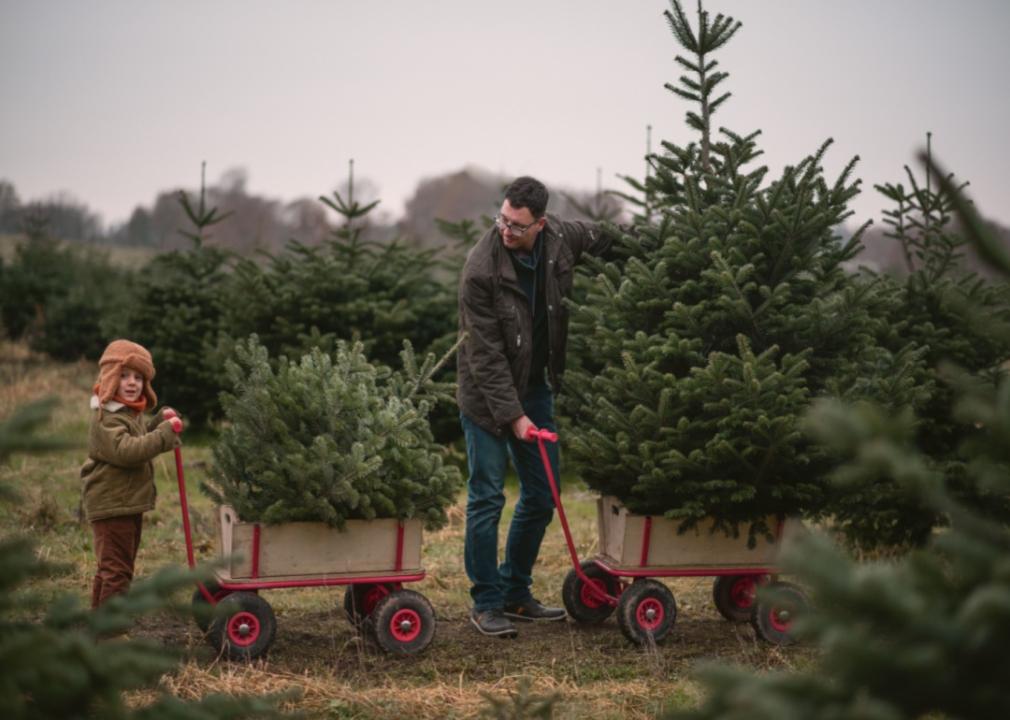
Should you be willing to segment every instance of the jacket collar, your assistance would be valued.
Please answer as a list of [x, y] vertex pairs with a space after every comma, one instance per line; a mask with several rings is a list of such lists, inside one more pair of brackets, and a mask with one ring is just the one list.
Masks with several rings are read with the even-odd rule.
[[[102, 408], [111, 412], [116, 412], [124, 408], [125, 405], [114, 400], [110, 400], [102, 405]], [[99, 409], [99, 399], [97, 395], [91, 395], [90, 407], [93, 411]]]

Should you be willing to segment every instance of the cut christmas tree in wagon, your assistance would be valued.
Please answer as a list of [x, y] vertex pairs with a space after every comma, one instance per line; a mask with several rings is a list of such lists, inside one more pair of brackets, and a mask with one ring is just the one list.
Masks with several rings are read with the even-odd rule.
[[[209, 640], [231, 658], [250, 659], [264, 654], [272, 642], [277, 624], [269, 604], [258, 594], [261, 589], [346, 585], [344, 605], [350, 620], [366, 629], [386, 652], [414, 655], [427, 647], [433, 638], [436, 618], [425, 596], [402, 586], [425, 578], [421, 562], [422, 527], [437, 528], [447, 523], [446, 512], [461, 482], [458, 470], [442, 463], [442, 450], [433, 442], [427, 416], [431, 406], [447, 389], [430, 380], [438, 368], [431, 355], [419, 369], [409, 346], [404, 350], [405, 371], [397, 373], [368, 362], [359, 344], [339, 343], [332, 357], [316, 349], [296, 362], [280, 356], [274, 364], [255, 336], [236, 348], [236, 359], [227, 365], [232, 392], [225, 395], [223, 405], [228, 422], [214, 451], [213, 480], [202, 487], [219, 505], [221, 567], [212, 583], [201, 584], [194, 594], [194, 606], [223, 606], [205, 626]], [[177, 463], [188, 559], [193, 564], [192, 542], [181, 465]]]
[[745, 539], [717, 534], [707, 527], [686, 533], [678, 532], [678, 522], [665, 518], [630, 514], [614, 497], [601, 497], [597, 504], [601, 551], [594, 558], [580, 562], [544, 442], [557, 442], [557, 435], [547, 430], [530, 430], [529, 439], [537, 441], [573, 567], [562, 586], [562, 597], [570, 617], [580, 623], [598, 623], [607, 619], [616, 608], [619, 627], [627, 638], [638, 645], [662, 641], [672, 629], [677, 616], [676, 600], [667, 586], [653, 578], [662, 577], [715, 576], [714, 597], [716, 606], [726, 619], [736, 622], [751, 620], [762, 639], [781, 645], [793, 643], [792, 621], [809, 606], [803, 591], [791, 584], [777, 581], [773, 583], [776, 599], [767, 603], [756, 600], [756, 585], [767, 583], [769, 575], [776, 573], [774, 563], [787, 522], [768, 518], [776, 524], [774, 536], [749, 545]]
[[[914, 379], [906, 369], [919, 360], [912, 352], [890, 352], [876, 342], [882, 322], [878, 287], [845, 270], [859, 248], [861, 231], [846, 241], [837, 234], [860, 183], [849, 179], [855, 159], [830, 183], [821, 165], [829, 143], [769, 181], [767, 167], [754, 167], [757, 133], [742, 135], [714, 126], [713, 115], [729, 97], [720, 86], [727, 77], [712, 57], [742, 26], [735, 19], [698, 10], [697, 31], [677, 1], [665, 16], [684, 53], [675, 60], [687, 72], [668, 89], [694, 105], [686, 120], [697, 139], [684, 147], [664, 142], [662, 152], [649, 156], [649, 173], [628, 197], [637, 207], [632, 229], [615, 244], [615, 258], [596, 265], [597, 276], [585, 286], [585, 301], [572, 307], [571, 364], [563, 407], [572, 427], [568, 457], [587, 484], [600, 493], [600, 556], [573, 569], [563, 593], [572, 618], [601, 621], [618, 605], [622, 627], [631, 639], [662, 639], [677, 611], [671, 592], [653, 577], [681, 575], [716, 576], [713, 592], [717, 608], [730, 620], [751, 620], [760, 636], [776, 642], [790, 642], [791, 617], [806, 604], [800, 588], [774, 580], [793, 609], [755, 603], [754, 589], [774, 575], [775, 552], [788, 518], [817, 517], [828, 510], [830, 457], [805, 437], [800, 422], [813, 397], [877, 398], [889, 406], [914, 405]], [[625, 589], [621, 578], [637, 580]]]

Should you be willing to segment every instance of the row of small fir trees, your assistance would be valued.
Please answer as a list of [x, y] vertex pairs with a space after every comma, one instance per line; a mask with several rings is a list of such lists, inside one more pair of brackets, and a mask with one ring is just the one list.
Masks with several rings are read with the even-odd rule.
[[431, 250], [419, 249], [401, 241], [379, 243], [366, 238], [369, 218], [379, 201], [363, 204], [354, 197], [353, 164], [347, 192], [319, 198], [338, 218], [328, 239], [317, 247], [291, 241], [281, 253], [244, 258], [212, 245], [214, 227], [229, 215], [207, 205], [204, 188], [196, 198], [180, 191], [179, 200], [191, 227], [180, 230], [192, 243], [188, 249], [160, 254], [136, 271], [117, 267], [100, 253], [64, 246], [48, 235], [44, 217], [30, 217], [25, 239], [7, 262], [0, 258], [0, 330], [10, 338], [27, 338], [33, 347], [61, 360], [96, 359], [109, 340], [126, 335], [149, 348], [158, 362], [160, 394], [165, 403], [183, 410], [190, 425], [205, 426], [222, 417], [219, 394], [226, 389], [224, 365], [236, 346], [254, 333], [273, 356], [297, 357], [315, 348], [332, 351], [339, 340], [360, 341], [373, 362], [396, 367], [404, 339], [421, 352], [440, 352], [452, 344], [455, 328], [456, 288], [444, 280], [446, 259]]

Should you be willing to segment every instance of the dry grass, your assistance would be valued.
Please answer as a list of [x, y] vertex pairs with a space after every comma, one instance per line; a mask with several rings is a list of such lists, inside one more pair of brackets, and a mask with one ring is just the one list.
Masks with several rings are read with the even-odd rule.
[[181, 698], [195, 699], [212, 692], [235, 695], [253, 692], [260, 695], [292, 693], [296, 697], [282, 703], [282, 707], [314, 714], [328, 714], [340, 717], [401, 718], [471, 718], [479, 716], [486, 706], [485, 695], [505, 698], [518, 692], [521, 683], [528, 682], [530, 693], [541, 696], [555, 694], [565, 699], [558, 709], [558, 717], [583, 717], [590, 712], [599, 718], [653, 717], [665, 700], [665, 688], [646, 679], [603, 682], [584, 687], [570, 680], [560, 680], [550, 674], [505, 676], [494, 681], [470, 682], [463, 677], [426, 683], [422, 685], [405, 685], [395, 677], [387, 676], [369, 687], [363, 688], [342, 678], [335, 671], [296, 674], [274, 671], [265, 663], [242, 666], [229, 665], [223, 668], [209, 668], [198, 663], [187, 662], [178, 671], [161, 682], [164, 689]]
[[[698, 661], [730, 661], [759, 670], [808, 665], [813, 652], [808, 649], [777, 649], [758, 642], [749, 627], [726, 624], [711, 605], [711, 578], [672, 579], [667, 583], [676, 596], [680, 616], [669, 638], [660, 646], [641, 649], [626, 642], [613, 619], [592, 628], [565, 623], [523, 628], [515, 641], [488, 640], [477, 634], [468, 622], [470, 602], [462, 558], [464, 514], [462, 492], [445, 529], [426, 535], [422, 558], [428, 574], [424, 581], [410, 586], [426, 595], [435, 608], [439, 624], [431, 647], [418, 658], [393, 658], [383, 654], [343, 617], [341, 589], [306, 589], [263, 592], [278, 618], [277, 639], [267, 659], [247, 666], [216, 659], [195, 625], [166, 615], [144, 619], [133, 633], [182, 650], [184, 658], [175, 672], [163, 678], [162, 688], [181, 697], [199, 697], [211, 692], [242, 694], [299, 691], [299, 698], [286, 700], [284, 706], [305, 711], [309, 717], [470, 718], [486, 705], [484, 694], [505, 698], [527, 680], [534, 695], [561, 694], [555, 717], [652, 718], [664, 708], [695, 705], [700, 691], [691, 674]], [[0, 483], [15, 486], [24, 501], [17, 507], [0, 506], [0, 537], [16, 531], [29, 533], [37, 542], [39, 555], [64, 567], [29, 588], [44, 598], [71, 592], [86, 601], [93, 571], [90, 531], [77, 518], [81, 449], [36, 456], [19, 456], [0, 468]], [[84, 439], [88, 396], [94, 370], [90, 365], [53, 364], [15, 345], [0, 344], [0, 418], [19, 404], [51, 394], [62, 399], [46, 432]], [[159, 508], [146, 516], [137, 574], [149, 574], [161, 566], [186, 562], [173, 463], [156, 462]], [[214, 507], [196, 488], [211, 458], [209, 447], [187, 443], [184, 452], [198, 557], [213, 560]], [[571, 565], [558, 523], [549, 528], [535, 573], [534, 591], [543, 601], [559, 605], [561, 585]], [[593, 554], [596, 544], [595, 497], [568, 478], [564, 484], [565, 505], [580, 557]], [[503, 536], [517, 492], [511, 484]], [[142, 704], [151, 696], [138, 692], [130, 700]]]
[[[87, 394], [97, 372], [97, 368], [86, 362], [74, 363], [58, 363], [41, 354], [33, 352], [24, 344], [0, 339], [0, 418], [5, 418], [21, 405], [48, 397], [56, 397], [62, 400], [54, 412], [50, 428], [55, 432], [64, 431], [68, 433], [86, 427]], [[82, 406], [73, 402], [74, 397], [79, 400], [82, 394], [85, 398]]]

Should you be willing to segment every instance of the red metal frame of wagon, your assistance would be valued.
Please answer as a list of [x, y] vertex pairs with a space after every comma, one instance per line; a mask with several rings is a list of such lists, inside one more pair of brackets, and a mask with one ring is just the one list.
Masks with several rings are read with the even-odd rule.
[[[638, 568], [618, 566], [599, 556], [580, 562], [544, 442], [557, 442], [557, 434], [547, 430], [531, 430], [527, 434], [527, 439], [537, 441], [573, 567], [565, 581], [562, 594], [568, 614], [577, 621], [587, 623], [601, 622], [617, 609], [619, 626], [629, 639], [639, 644], [661, 641], [670, 631], [676, 618], [676, 605], [673, 595], [665, 585], [652, 579], [656, 577], [716, 577], [713, 592], [716, 605], [722, 615], [733, 622], [751, 621], [760, 637], [776, 644], [790, 644], [796, 640], [791, 631], [793, 618], [808, 606], [807, 598], [797, 586], [777, 580], [778, 569], [772, 566], [720, 567], [648, 566], [652, 537], [652, 516], [645, 516]], [[757, 585], [770, 584], [774, 591], [769, 602], [756, 598]], [[783, 523], [780, 519], [775, 532], [776, 543], [782, 536]], [[626, 583], [622, 578], [631, 578], [634, 582]]]
[[[400, 520], [397, 524], [396, 548], [392, 572], [342, 574], [318, 578], [271, 580], [260, 578], [261, 527], [257, 522], [253, 527], [252, 566], [251, 578], [247, 580], [225, 580], [215, 573], [215, 580], [198, 583], [193, 598], [194, 607], [205, 604], [213, 607], [228, 601], [227, 611], [209, 622], [202, 622], [198, 611], [197, 620], [210, 642], [231, 659], [249, 660], [264, 654], [272, 643], [276, 627], [272, 609], [258, 595], [259, 590], [310, 587], [348, 586], [343, 605], [350, 621], [374, 633], [380, 647], [393, 654], [415, 654], [424, 650], [433, 639], [435, 619], [430, 603], [420, 593], [403, 589], [403, 583], [416, 582], [425, 579], [425, 570], [403, 571], [404, 539], [404, 523]], [[196, 564], [181, 451], [176, 447], [175, 458], [188, 567], [195, 570]]]

